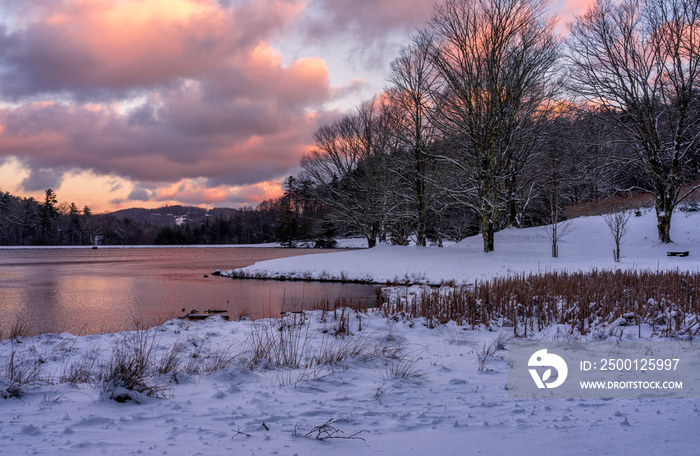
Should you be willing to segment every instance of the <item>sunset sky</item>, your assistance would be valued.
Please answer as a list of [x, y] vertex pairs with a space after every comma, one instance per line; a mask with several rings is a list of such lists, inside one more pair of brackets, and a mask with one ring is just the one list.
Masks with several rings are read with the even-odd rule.
[[[425, 0], [0, 0], [0, 189], [18, 195], [39, 197], [49, 187], [57, 191], [59, 201], [91, 206], [96, 213], [128, 207], [156, 207], [168, 204], [238, 207], [281, 195], [280, 180], [296, 171], [300, 156], [312, 146], [312, 134], [320, 125], [382, 90], [389, 64], [411, 33], [429, 19], [432, 3]], [[586, 0], [550, 0], [562, 23], [583, 12]]]

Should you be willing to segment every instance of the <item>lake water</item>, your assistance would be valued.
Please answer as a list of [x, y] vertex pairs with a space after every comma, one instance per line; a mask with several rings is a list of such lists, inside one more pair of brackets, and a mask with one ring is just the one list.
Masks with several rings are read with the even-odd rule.
[[135, 323], [153, 325], [192, 310], [225, 309], [232, 320], [245, 315], [254, 318], [277, 315], [282, 311], [308, 308], [324, 298], [332, 301], [338, 297], [373, 300], [376, 287], [371, 285], [245, 280], [237, 280], [210, 275], [213, 270], [243, 267], [262, 260], [322, 252], [318, 250], [267, 248], [222, 247], [218, 248], [169, 248], [67, 249], [0, 249], [0, 329], [6, 336], [11, 325], [19, 318], [28, 320], [30, 334], [68, 332], [78, 335], [134, 329]]

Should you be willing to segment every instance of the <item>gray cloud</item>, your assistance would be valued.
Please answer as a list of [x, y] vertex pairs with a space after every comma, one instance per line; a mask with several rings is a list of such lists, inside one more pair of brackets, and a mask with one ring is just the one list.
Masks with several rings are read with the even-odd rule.
[[149, 193], [146, 189], [142, 188], [137, 188], [133, 190], [132, 190], [128, 196], [127, 195], [127, 200], [132, 201], [148, 201], [151, 197]]
[[309, 35], [316, 38], [323, 38], [341, 33], [351, 34], [355, 40], [367, 45], [383, 39], [397, 31], [408, 33], [425, 24], [429, 18], [435, 2], [427, 0], [314, 0], [311, 5], [322, 13], [308, 19], [307, 25]]
[[42, 168], [31, 168], [29, 176], [22, 181], [21, 185], [24, 190], [31, 192], [44, 190], [50, 188], [55, 189], [59, 187], [63, 179], [64, 171]]

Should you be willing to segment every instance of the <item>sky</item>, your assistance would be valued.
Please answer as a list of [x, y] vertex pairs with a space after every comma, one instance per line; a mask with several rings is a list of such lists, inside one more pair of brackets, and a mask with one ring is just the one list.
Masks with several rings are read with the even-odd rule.
[[[60, 201], [90, 206], [97, 213], [131, 207], [157, 207], [169, 204], [239, 207], [282, 195], [281, 180], [298, 171], [299, 158], [313, 147], [314, 130], [383, 90], [390, 62], [416, 29], [425, 25], [431, 14], [432, 2], [425, 0], [0, 0], [0, 191], [41, 198], [45, 189], [54, 188]], [[562, 24], [584, 11], [586, 0], [549, 0]]]

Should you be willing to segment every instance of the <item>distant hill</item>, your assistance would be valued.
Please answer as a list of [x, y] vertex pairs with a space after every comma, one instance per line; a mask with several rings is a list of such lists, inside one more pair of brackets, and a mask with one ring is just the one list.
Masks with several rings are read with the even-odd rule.
[[138, 208], [131, 208], [119, 210], [111, 213], [116, 217], [122, 219], [130, 219], [139, 222], [147, 222], [155, 226], [165, 226], [180, 225], [187, 222], [200, 222], [208, 217], [222, 216], [227, 217], [238, 212], [238, 209], [224, 208], [205, 209], [205, 208], [191, 206], [173, 205], [154, 209]]

